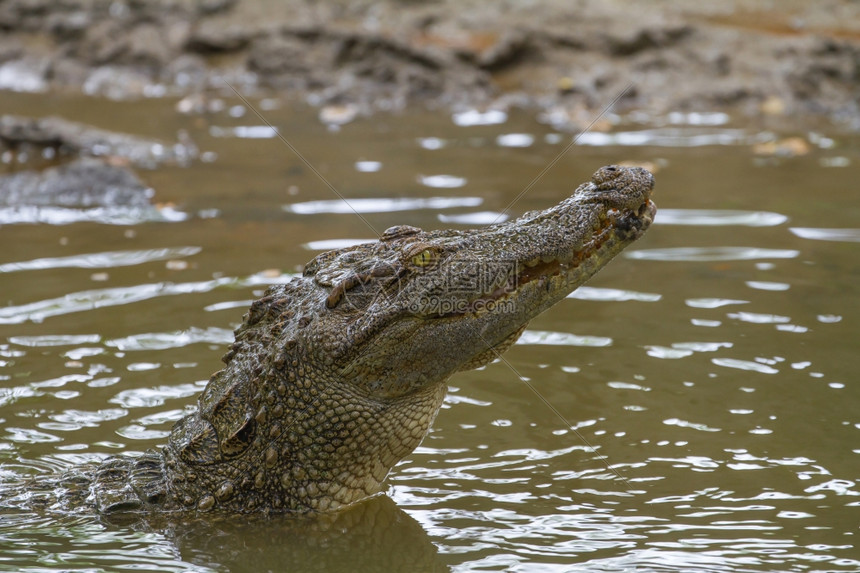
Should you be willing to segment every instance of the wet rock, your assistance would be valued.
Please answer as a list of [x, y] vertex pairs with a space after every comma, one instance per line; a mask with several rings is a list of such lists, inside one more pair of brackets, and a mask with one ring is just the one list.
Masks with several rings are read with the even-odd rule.
[[38, 207], [53, 206], [71, 208], [115, 207], [149, 209], [153, 190], [141, 182], [129, 168], [109, 164], [96, 158], [83, 158], [68, 164], [39, 171], [25, 171], [0, 177], [0, 206], [7, 207], [33, 206]]
[[521, 30], [511, 30], [503, 34], [496, 43], [480, 53], [476, 61], [481, 68], [492, 71], [499, 71], [506, 67], [520, 63], [527, 59], [532, 49], [528, 32]]
[[52, 13], [45, 19], [45, 28], [55, 37], [60, 41], [67, 42], [76, 40], [82, 37], [86, 31], [92, 24], [93, 15], [83, 10], [69, 13]]
[[262, 38], [254, 42], [247, 60], [248, 68], [253, 71], [270, 77], [285, 74], [304, 74], [313, 69], [315, 60], [320, 59], [313, 48], [298, 38], [277, 35], [270, 35]]
[[104, 20], [94, 24], [88, 28], [81, 42], [75, 49], [75, 54], [86, 62], [96, 66], [119, 60], [128, 50], [128, 38], [126, 29], [119, 21]]
[[152, 167], [164, 162], [184, 164], [197, 156], [197, 148], [190, 142], [171, 144], [166, 142], [120, 133], [113, 132], [74, 122], [57, 117], [33, 118], [11, 115], [0, 116], [0, 142], [10, 149], [28, 145], [40, 148], [54, 148], [63, 153], [120, 158], [141, 166]]
[[694, 29], [687, 25], [672, 25], [667, 27], [635, 28], [624, 29], [606, 35], [606, 40], [610, 54], [617, 56], [628, 56], [649, 49], [669, 47], [690, 35]]
[[199, 0], [197, 4], [197, 9], [200, 14], [209, 15], [228, 11], [233, 8], [237, 0]]
[[135, 27], [128, 36], [126, 49], [129, 62], [155, 69], [160, 69], [171, 61], [175, 51], [171, 49], [168, 39], [162, 31], [165, 29], [149, 24]]
[[51, 2], [48, 0], [7, 0], [4, 2], [0, 3], [0, 29], [12, 31], [14, 30], [31, 32], [39, 30], [44, 19], [51, 7]]
[[855, 103], [860, 99], [860, 44], [828, 38], [815, 38], [805, 50], [800, 50], [796, 56], [796, 65], [787, 78], [796, 95], [804, 99], [817, 99], [836, 96], [840, 85], [854, 85]]
[[242, 50], [249, 44], [255, 31], [241, 25], [231, 24], [219, 24], [203, 22], [191, 33], [185, 46], [188, 51], [197, 53], [206, 54], [228, 53]]

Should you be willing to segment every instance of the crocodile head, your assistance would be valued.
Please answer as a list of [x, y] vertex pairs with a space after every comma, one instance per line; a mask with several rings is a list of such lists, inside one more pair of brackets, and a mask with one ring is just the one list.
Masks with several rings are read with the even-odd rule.
[[654, 178], [644, 169], [607, 166], [554, 208], [527, 213], [513, 221], [476, 230], [423, 231], [406, 225], [388, 229], [379, 241], [323, 253], [308, 263], [302, 276], [272, 288], [250, 308], [225, 359], [226, 367], [214, 375], [198, 401], [198, 410], [175, 424], [164, 452], [167, 496], [179, 506], [236, 511], [324, 511], [340, 507], [379, 491], [389, 470], [420, 443], [441, 406], [450, 374], [489, 363], [513, 343], [531, 319], [581, 285], [650, 226], [656, 209], [650, 198]]
[[513, 221], [476, 230], [423, 231], [414, 227], [400, 226], [387, 229], [379, 241], [321, 254], [308, 264], [303, 275], [313, 278], [325, 296], [310, 346], [319, 352], [318, 359], [330, 361], [339, 378], [381, 398], [396, 398], [442, 382], [458, 370], [479, 367], [495, 359], [516, 340], [529, 321], [581, 285], [648, 228], [657, 209], [649, 199], [654, 177], [643, 169], [606, 166], [595, 173], [591, 181], [580, 186], [572, 196], [548, 210], [530, 212]]

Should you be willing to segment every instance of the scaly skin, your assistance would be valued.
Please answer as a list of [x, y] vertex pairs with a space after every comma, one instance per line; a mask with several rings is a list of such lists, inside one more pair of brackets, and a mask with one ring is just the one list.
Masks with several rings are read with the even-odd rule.
[[104, 514], [126, 510], [215, 510], [231, 512], [318, 512], [335, 510], [379, 491], [390, 469], [419, 445], [440, 408], [450, 375], [491, 362], [515, 341], [529, 321], [585, 282], [648, 228], [657, 209], [649, 199], [654, 177], [644, 169], [609, 166], [599, 170], [569, 198], [548, 210], [530, 212], [513, 221], [476, 230], [425, 231], [407, 226], [389, 228], [379, 241], [324, 253], [309, 262], [302, 277], [272, 288], [250, 308], [224, 361], [227, 366], [213, 376], [199, 399], [198, 410], [176, 423], [164, 448], [136, 459], [112, 458], [101, 464], [90, 481], [90, 499]]

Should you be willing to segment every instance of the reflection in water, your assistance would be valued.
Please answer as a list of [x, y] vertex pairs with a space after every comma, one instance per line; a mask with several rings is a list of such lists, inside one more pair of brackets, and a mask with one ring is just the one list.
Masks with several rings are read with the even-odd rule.
[[[296, 571], [439, 572], [451, 570], [441, 561], [437, 550], [422, 527], [387, 496], [377, 496], [338, 513], [314, 517], [208, 516], [204, 519], [191, 516], [154, 515], [143, 520], [130, 516], [103, 521], [80, 515], [39, 515], [5, 507], [2, 526], [4, 547], [17, 548], [14, 552], [18, 562], [40, 563], [48, 569], [77, 570], [92, 569], [166, 571], [193, 570], [197, 571], [264, 572]], [[12, 569], [0, 563], [0, 570], [20, 570], [12, 562]], [[64, 547], [61, 554], [56, 553], [56, 547]]]
[[441, 560], [435, 547], [422, 527], [387, 496], [378, 496], [331, 515], [296, 518], [287, 517], [202, 520], [172, 524], [167, 537], [176, 547], [183, 560], [195, 565], [234, 572], [288, 571], [329, 572], [333, 571], [424, 572], [440, 572], [450, 570]]

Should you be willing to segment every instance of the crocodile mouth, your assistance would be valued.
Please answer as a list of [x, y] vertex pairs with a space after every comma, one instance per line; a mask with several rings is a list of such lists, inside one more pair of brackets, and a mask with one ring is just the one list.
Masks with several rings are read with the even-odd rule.
[[[544, 253], [508, 262], [502, 261], [488, 267], [497, 270], [505, 268], [505, 277], [492, 273], [487, 279], [484, 289], [476, 290], [471, 297], [446, 299], [419, 296], [415, 313], [426, 319], [457, 319], [467, 316], [484, 316], [488, 314], [522, 314], [517, 308], [520, 298], [524, 297], [556, 301], [574, 290], [592, 276], [625, 247], [640, 237], [651, 225], [657, 210], [653, 201], [647, 199], [636, 210], [609, 208], [604, 211], [588, 236], [574, 245], [563, 247], [564, 237], [557, 241], [562, 244], [548, 255], [549, 248], [543, 249]], [[480, 270], [484, 266], [477, 262], [477, 266]]]
[[[538, 256], [518, 262], [507, 283], [475, 301], [475, 311], [490, 307], [489, 302], [499, 302], [511, 298], [526, 286], [532, 283], [539, 288], [547, 284], [548, 290], [557, 285], [549, 285], [548, 281], [568, 284], [573, 281], [583, 282], [621, 249], [613, 249], [620, 243], [624, 246], [639, 238], [652, 223], [657, 210], [655, 203], [648, 198], [640, 207], [637, 212], [622, 212], [616, 209], [609, 209], [601, 220], [601, 224], [581, 246], [559, 256], [551, 255]], [[582, 266], [592, 267], [580, 272]], [[568, 289], [573, 290], [578, 284]]]

